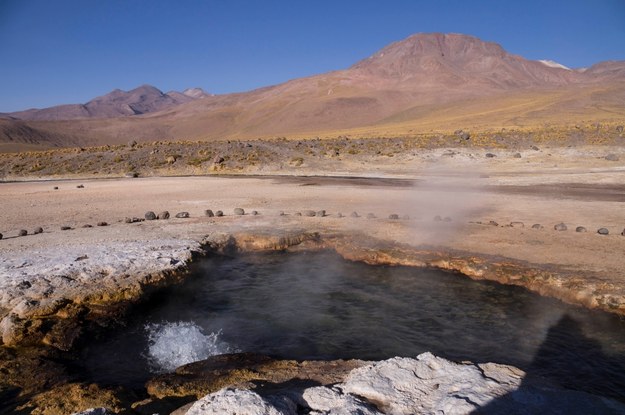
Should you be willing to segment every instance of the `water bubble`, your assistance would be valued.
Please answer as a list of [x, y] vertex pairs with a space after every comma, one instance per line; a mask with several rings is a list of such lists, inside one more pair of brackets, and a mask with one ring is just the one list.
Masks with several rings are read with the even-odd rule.
[[156, 373], [170, 372], [185, 364], [205, 359], [211, 356], [232, 352], [231, 346], [220, 340], [221, 331], [205, 335], [200, 326], [192, 322], [168, 322], [157, 324], [149, 324], [145, 326], [148, 336], [148, 359], [152, 371]]

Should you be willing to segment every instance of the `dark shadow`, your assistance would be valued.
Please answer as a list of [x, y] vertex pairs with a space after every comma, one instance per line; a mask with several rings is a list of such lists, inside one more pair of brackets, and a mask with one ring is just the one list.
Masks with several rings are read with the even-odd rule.
[[[524, 369], [527, 374], [518, 389], [492, 401], [487, 405], [475, 411], [474, 414], [528, 414], [539, 413], [562, 414], [617, 414], [622, 412], [625, 407], [625, 356], [610, 357], [604, 353], [599, 342], [585, 336], [577, 322], [568, 315], [564, 315], [556, 325], [552, 326], [530, 365]], [[602, 401], [601, 396], [620, 401], [622, 405], [620, 410], [611, 408]], [[572, 393], [563, 393], [562, 388], [568, 389]]]

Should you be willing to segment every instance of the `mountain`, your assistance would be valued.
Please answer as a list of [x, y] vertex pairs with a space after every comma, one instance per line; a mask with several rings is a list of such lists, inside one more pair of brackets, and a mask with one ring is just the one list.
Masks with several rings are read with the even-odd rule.
[[144, 114], [163, 110], [184, 103], [209, 96], [200, 88], [188, 89], [181, 93], [175, 91], [164, 93], [151, 85], [144, 85], [129, 91], [124, 91], [117, 89], [105, 95], [93, 99], [85, 104], [75, 104], [63, 105], [42, 109], [34, 109], [6, 114], [3, 117], [21, 120], [67, 120], [83, 118], [111, 118]]
[[[602, 62], [585, 69], [569, 69], [549, 60], [535, 61], [508, 53], [498, 44], [459, 34], [421, 33], [391, 44], [346, 69], [294, 80], [243, 93], [210, 95], [194, 90], [164, 94], [152, 87], [142, 87], [126, 93], [115, 91], [103, 97], [101, 105], [97, 98], [83, 106], [57, 107], [53, 116], [39, 120], [59, 119], [59, 111], [71, 114], [67, 121], [29, 121], [27, 126], [43, 137], [48, 132], [58, 144], [65, 135], [69, 146], [78, 139], [105, 144], [126, 142], [129, 136], [136, 140], [219, 139], [287, 136], [296, 137], [351, 135], [382, 136], [434, 131], [453, 131], [460, 128], [486, 129], [527, 127], [549, 123], [576, 123], [580, 120], [612, 121], [625, 119], [625, 61]], [[105, 118], [75, 118], [95, 109]], [[132, 103], [124, 99], [133, 95]], [[4, 136], [0, 128], [0, 143]], [[10, 116], [20, 118], [19, 112]]]

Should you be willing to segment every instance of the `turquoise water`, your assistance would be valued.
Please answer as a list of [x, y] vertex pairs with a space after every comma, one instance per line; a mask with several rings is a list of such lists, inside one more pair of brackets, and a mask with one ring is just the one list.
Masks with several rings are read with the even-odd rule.
[[371, 266], [346, 261], [330, 251], [291, 254], [247, 255], [233, 258], [214, 256], [200, 260], [185, 283], [157, 294], [149, 302], [134, 310], [127, 326], [108, 333], [105, 340], [95, 342], [83, 351], [85, 367], [80, 370], [95, 381], [139, 386], [153, 373], [172, 370], [179, 365], [216, 354], [239, 351], [263, 353], [282, 358], [303, 359], [357, 358], [378, 360], [395, 356], [415, 356], [427, 350], [451, 360], [513, 364], [533, 375], [546, 377], [566, 387], [612, 396], [625, 401], [625, 322], [618, 317], [564, 304], [556, 300], [541, 297], [519, 287], [510, 287], [488, 282], [476, 282], [455, 273], [406, 267]]

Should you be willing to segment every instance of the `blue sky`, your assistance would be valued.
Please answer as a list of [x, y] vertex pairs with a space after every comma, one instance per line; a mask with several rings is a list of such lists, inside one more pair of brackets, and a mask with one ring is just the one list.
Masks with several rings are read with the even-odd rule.
[[313, 1], [191, 0], [168, 1], [150, 0], [0, 0], [0, 112], [68, 103], [81, 103], [117, 88], [128, 90], [143, 84], [151, 84], [164, 91], [200, 87], [211, 93], [239, 92], [282, 82], [290, 79], [348, 67], [390, 43], [419, 32], [451, 32], [468, 34], [501, 44], [507, 51], [532, 59], [552, 59], [570, 67], [584, 67], [603, 60], [625, 60], [625, 0], [428, 0], [317, 0]]

